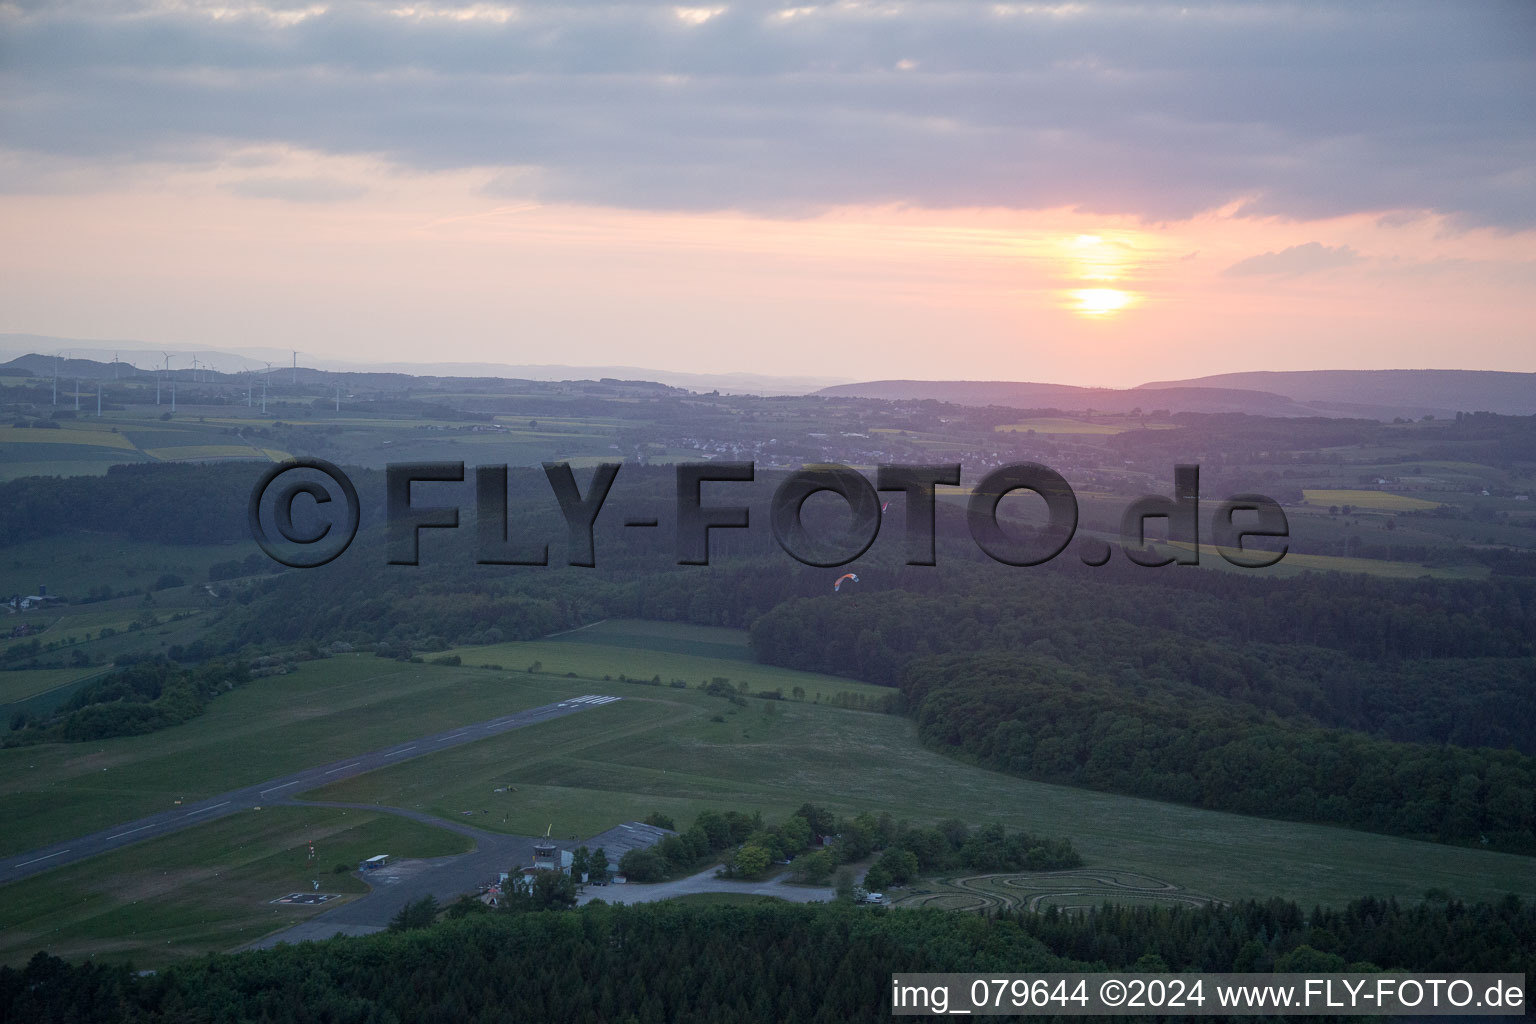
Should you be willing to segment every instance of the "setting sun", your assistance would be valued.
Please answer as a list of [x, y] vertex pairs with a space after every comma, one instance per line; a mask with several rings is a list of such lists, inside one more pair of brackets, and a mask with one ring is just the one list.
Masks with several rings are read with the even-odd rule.
[[1099, 288], [1073, 290], [1070, 294], [1074, 302], [1073, 308], [1079, 315], [1093, 317], [1103, 317], [1112, 315], [1131, 305], [1134, 300], [1132, 293], [1116, 289]]

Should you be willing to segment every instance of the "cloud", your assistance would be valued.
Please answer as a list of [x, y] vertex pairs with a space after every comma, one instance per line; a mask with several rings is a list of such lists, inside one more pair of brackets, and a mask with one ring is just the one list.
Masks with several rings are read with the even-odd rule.
[[1424, 210], [1510, 230], [1536, 226], [1536, 139], [1530, 111], [1536, 7], [1520, 2], [1469, 7], [1411, 0], [1389, 5], [1190, 3], [1014, 4], [957, 0], [840, 0], [794, 7], [754, 0], [692, 8], [646, 1], [497, 3], [191, 0], [66, 0], [0, 5], [0, 134], [12, 150], [94, 164], [176, 160], [212, 145], [279, 145], [331, 154], [381, 156], [406, 170], [513, 169], [536, 190], [522, 197], [652, 209], [806, 211], [849, 202], [1027, 208], [1070, 206], [1161, 221], [1239, 202], [1250, 214], [1309, 219], [1363, 211]]
[[1278, 252], [1270, 251], [1244, 259], [1222, 271], [1227, 276], [1294, 276], [1347, 266], [1360, 262], [1360, 254], [1348, 245], [1329, 247], [1317, 242], [1309, 242], [1287, 248]]
[[325, 203], [360, 198], [368, 190], [355, 184], [331, 178], [309, 177], [252, 177], [238, 180], [223, 186], [228, 192], [247, 197], [273, 199], [304, 203]]

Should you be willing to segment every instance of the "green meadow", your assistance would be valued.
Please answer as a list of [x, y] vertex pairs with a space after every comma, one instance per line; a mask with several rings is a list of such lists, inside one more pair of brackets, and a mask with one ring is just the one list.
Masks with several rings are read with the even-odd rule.
[[[760, 811], [772, 821], [810, 800], [846, 814], [869, 810], [922, 822], [955, 817], [1072, 838], [1092, 868], [1131, 872], [1225, 899], [1273, 895], [1333, 905], [1366, 893], [1415, 900], [1433, 886], [1472, 900], [1536, 892], [1530, 859], [1333, 828], [1258, 819], [1026, 781], [963, 763], [920, 746], [910, 720], [832, 704], [835, 694], [877, 696], [885, 690], [831, 677], [773, 669], [747, 661], [744, 633], [705, 627], [614, 621], [537, 642], [461, 649], [458, 654], [505, 665], [503, 670], [404, 663], [357, 654], [308, 663], [290, 675], [260, 679], [213, 702], [204, 716], [164, 733], [89, 743], [0, 750], [0, 812], [8, 823], [0, 849], [11, 854], [289, 771], [523, 708], [583, 694], [610, 694], [624, 699], [302, 794], [302, 799], [374, 804], [416, 810], [506, 833], [583, 837], [659, 810], [684, 823], [706, 807]], [[267, 807], [0, 887], [0, 958], [21, 959], [41, 942], [76, 954], [131, 955], [145, 963], [242, 944], [307, 913], [267, 902], [314, 876], [301, 844], [321, 835], [321, 870], [383, 848], [421, 856], [461, 849], [463, 840], [386, 815], [333, 808]], [[737, 702], [704, 693], [698, 684], [720, 676], [748, 686]], [[803, 685], [806, 699], [765, 700], [752, 692]], [[342, 876], [322, 876], [325, 891], [347, 891]], [[662, 678], [662, 684], [620, 681], [618, 675]]]
[[[336, 907], [336, 900], [318, 906], [274, 905], [271, 901], [292, 892], [311, 892], [316, 879], [325, 893], [356, 897], [368, 888], [351, 870], [362, 859], [385, 849], [400, 857], [434, 857], [466, 852], [473, 846], [468, 837], [389, 814], [360, 810], [288, 806], [248, 811], [195, 828], [135, 845], [5, 886], [0, 904], [0, 962], [18, 965], [40, 949], [73, 959], [89, 957], [132, 958], [138, 967], [154, 967], [191, 955], [233, 948]], [[314, 842], [315, 861], [309, 861], [309, 842]], [[347, 873], [334, 872], [336, 865], [347, 865]]]
[[169, 808], [179, 799], [188, 801], [461, 724], [486, 720], [516, 710], [591, 691], [586, 683], [397, 662], [366, 655], [347, 655], [302, 665], [292, 674], [258, 679], [211, 702], [206, 713], [182, 726], [156, 733], [77, 744], [49, 744], [0, 750], [0, 817], [8, 823], [0, 838], [0, 855], [19, 852]]
[[[1272, 895], [1331, 904], [1369, 893], [1415, 899], [1436, 885], [1468, 898], [1536, 892], [1530, 859], [1333, 828], [1252, 818], [1021, 780], [966, 764], [921, 747], [910, 720], [830, 705], [830, 694], [887, 692], [829, 677], [795, 673], [817, 681], [805, 701], [747, 699], [743, 706], [690, 689], [645, 684], [619, 682], [613, 668], [650, 663], [636, 658], [647, 627], [655, 625], [657, 646], [676, 647], [685, 632], [707, 645], [729, 645], [737, 631], [617, 621], [537, 643], [496, 645], [497, 657], [509, 666], [542, 661], [544, 671], [584, 671], [590, 683], [582, 692], [621, 695], [622, 701], [355, 778], [306, 794], [305, 798], [402, 806], [451, 818], [470, 811], [479, 826], [521, 835], [551, 827], [557, 837], [587, 836], [618, 822], [660, 810], [683, 823], [705, 808], [760, 810], [772, 820], [811, 800], [847, 813], [867, 810], [933, 822], [950, 816], [1071, 837], [1091, 864], [1139, 872], [1226, 899]], [[751, 675], [724, 659], [666, 653], [664, 662], [745, 681]], [[607, 643], [604, 630], [632, 646]]]

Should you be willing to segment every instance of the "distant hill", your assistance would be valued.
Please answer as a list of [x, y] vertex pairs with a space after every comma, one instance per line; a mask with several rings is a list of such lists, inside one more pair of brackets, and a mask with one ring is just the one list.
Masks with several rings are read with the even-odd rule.
[[[847, 379], [829, 376], [683, 372], [629, 366], [445, 362], [421, 363], [346, 360], [300, 352], [297, 358], [307, 364], [320, 363], [320, 367], [300, 365], [297, 372], [302, 379], [338, 373], [394, 375], [406, 383], [410, 377], [483, 378], [542, 381], [614, 380], [649, 381], [703, 393], [717, 390], [726, 394], [801, 395]], [[59, 362], [59, 375], [89, 379], [112, 376], [110, 359], [119, 354], [125, 367], [130, 357], [150, 369], [161, 366], [166, 353], [151, 343], [132, 340], [107, 341], [0, 332], [0, 361], [11, 355], [20, 357], [0, 366], [24, 369], [38, 376], [52, 376], [54, 355], [36, 353], [64, 353]], [[188, 370], [194, 357], [204, 369], [213, 364], [226, 374], [244, 369], [261, 370], [270, 359], [274, 370], [291, 367], [293, 352], [265, 347], [242, 348], [239, 352], [200, 347], [169, 350], [173, 370]]]
[[1257, 371], [1215, 375], [1189, 380], [1146, 383], [1135, 390], [1182, 390], [1190, 388], [1225, 388], [1248, 389], [1278, 394], [1333, 415], [1370, 415], [1370, 409], [1412, 409], [1437, 415], [1481, 411], [1517, 415], [1536, 414], [1536, 373], [1466, 370], [1423, 370], [1289, 371]]
[[822, 389], [818, 394], [895, 400], [908, 399], [931, 399], [963, 405], [994, 405], [1025, 409], [1052, 409], [1126, 414], [1134, 409], [1208, 413], [1243, 412], [1268, 416], [1314, 416], [1320, 413], [1281, 395], [1259, 391], [1208, 387], [1171, 387], [1152, 394], [1134, 389], [1087, 388], [1067, 385], [1020, 382], [890, 380], [834, 386]]
[[39, 378], [52, 378], [56, 373], [61, 380], [130, 378], [145, 372], [125, 361], [114, 364], [93, 359], [60, 357], [31, 353], [0, 364], [0, 370], [13, 373], [19, 370]]
[[1124, 413], [1132, 410], [1213, 413], [1237, 412], [1276, 417], [1318, 416], [1388, 420], [1400, 417], [1452, 416], [1458, 411], [1484, 411], [1515, 415], [1536, 414], [1536, 374], [1499, 371], [1428, 370], [1381, 370], [1373, 371], [1263, 371], [1217, 375], [1190, 380], [1153, 382], [1128, 389], [1091, 388], [1027, 382], [889, 380], [831, 386], [817, 394], [899, 400], [930, 399], [964, 405]]

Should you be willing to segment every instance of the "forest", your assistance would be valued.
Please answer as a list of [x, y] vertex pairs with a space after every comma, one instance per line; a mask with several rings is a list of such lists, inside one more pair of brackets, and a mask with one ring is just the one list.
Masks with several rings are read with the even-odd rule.
[[[880, 854], [869, 867], [864, 884], [873, 891], [943, 871], [964, 870], [991, 871], [1054, 870], [1078, 867], [1084, 862], [1069, 839], [1041, 837], [1022, 832], [1009, 833], [996, 823], [976, 829], [954, 818], [930, 827], [867, 812], [838, 819], [824, 807], [806, 803], [779, 825], [765, 826], [760, 815], [749, 816], [737, 811], [703, 811], [688, 829], [650, 847], [627, 850], [617, 866], [633, 882], [653, 882], [694, 872], [734, 846], [721, 871], [726, 878], [759, 878], [771, 864], [793, 860], [792, 873], [798, 882], [826, 885], [842, 865], [853, 865]], [[676, 827], [668, 816], [654, 814], [647, 823], [670, 829]]]
[[1086, 914], [1027, 914], [987, 917], [931, 911], [891, 911], [847, 905], [700, 905], [675, 902], [468, 915], [426, 927], [236, 955], [215, 954], [142, 977], [129, 966], [65, 962], [40, 952], [23, 969], [0, 968], [0, 1019], [17, 1022], [196, 1021], [252, 1020], [338, 1024], [383, 1022], [538, 1021], [685, 1024], [744, 1021], [845, 1022], [888, 1020], [890, 972], [1138, 970], [1337, 971], [1500, 971], [1536, 973], [1536, 910], [1512, 897], [1494, 904], [1463, 904], [1433, 897], [1411, 907], [1375, 899], [1358, 900], [1341, 909], [1307, 911], [1292, 902], [1250, 901], [1202, 909], [1106, 907]]
[[[78, 690], [58, 708], [40, 719], [19, 711], [14, 715], [3, 743], [8, 747], [53, 742], [88, 742], [116, 736], [137, 735], [167, 729], [202, 714], [209, 700], [252, 679], [254, 670], [243, 662], [211, 661], [193, 668], [184, 667], [167, 657], [157, 655], [112, 672]], [[254, 674], [271, 674], [271, 670], [259, 665]]]

